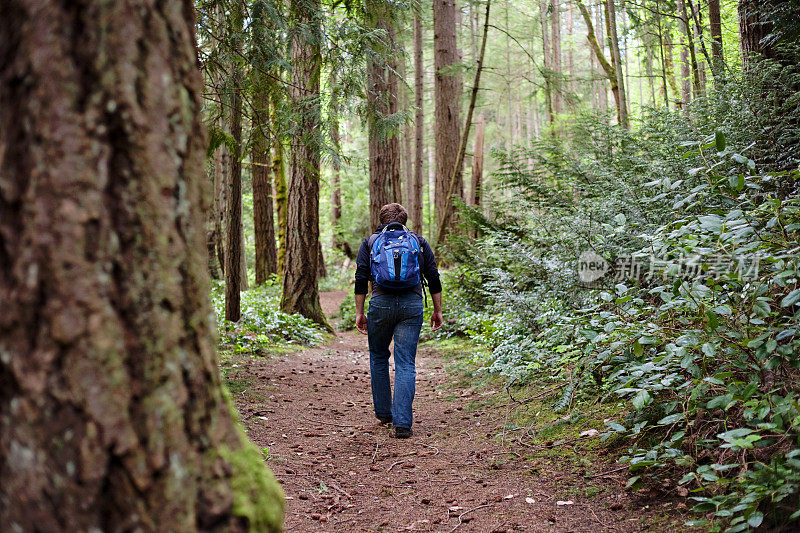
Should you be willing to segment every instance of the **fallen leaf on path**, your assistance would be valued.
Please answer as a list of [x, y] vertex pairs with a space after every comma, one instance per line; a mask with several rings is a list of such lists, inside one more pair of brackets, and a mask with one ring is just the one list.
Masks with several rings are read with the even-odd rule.
[[590, 429], [580, 433], [581, 438], [582, 437], [590, 437], [597, 436], [601, 433], [596, 429]]

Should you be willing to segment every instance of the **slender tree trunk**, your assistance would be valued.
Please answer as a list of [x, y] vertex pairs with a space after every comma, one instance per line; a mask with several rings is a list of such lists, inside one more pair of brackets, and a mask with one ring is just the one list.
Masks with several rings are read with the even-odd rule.
[[484, 114], [480, 113], [477, 120], [474, 138], [474, 146], [472, 166], [472, 181], [470, 205], [476, 207], [481, 205], [482, 201], [482, 186], [483, 163], [484, 141]]
[[[434, 79], [435, 119], [434, 137], [435, 141], [436, 180], [435, 193], [435, 218], [439, 219], [452, 202], [448, 192], [451, 175], [456, 164], [460, 139], [460, 112], [462, 85], [460, 76], [451, 69], [459, 61], [456, 37], [456, 9], [454, 0], [433, 0], [434, 36], [434, 62], [435, 74]], [[463, 198], [463, 186], [459, 169], [455, 179], [456, 185], [452, 193]]]
[[[598, 50], [601, 55], [605, 55], [604, 48], [605, 41], [603, 28], [604, 26], [602, 4], [597, 4], [595, 7], [596, 32], [597, 32], [596, 40], [598, 44]], [[608, 106], [608, 96], [605, 84], [600, 80], [597, 85], [598, 95], [598, 106], [603, 113], [607, 112]]]
[[661, 68], [660, 70], [661, 74], [662, 88], [665, 106], [669, 110], [669, 98], [667, 80], [667, 62], [665, 56], [664, 34], [660, 8], [660, 4], [659, 0], [656, 0], [655, 5], [656, 10], [655, 14], [659, 44], [659, 55]]
[[236, 421], [217, 366], [201, 205], [208, 191], [203, 169], [206, 148], [191, 2], [172, 9], [158, 9], [148, 2], [27, 2], [8, 0], [0, 24], [0, 208], [0, 392], [0, 531], [278, 531], [282, 530], [282, 491]]
[[335, 154], [332, 161], [331, 196], [331, 221], [333, 232], [332, 244], [333, 248], [342, 251], [347, 257], [351, 257], [352, 253], [348, 244], [343, 238], [341, 226], [342, 208], [342, 203], [340, 169], [341, 144], [338, 105], [332, 105], [329, 114], [329, 120], [331, 131], [331, 138]]
[[271, 168], [270, 145], [269, 139], [266, 134], [266, 130], [269, 119], [269, 93], [262, 85], [253, 96], [254, 106], [256, 110], [256, 123], [253, 128], [253, 136], [251, 156], [254, 222], [255, 262], [255, 276], [256, 284], [260, 285], [268, 281], [270, 275], [277, 272], [277, 251], [275, 242], [272, 185], [270, 173]]
[[689, 51], [692, 47], [691, 38], [691, 33], [686, 15], [685, 0], [678, 0], [678, 7], [680, 20], [678, 21], [680, 31], [684, 38], [684, 42], [681, 46], [680, 50], [681, 66], [681, 91], [683, 106], [685, 113], [689, 113], [689, 103], [691, 100], [691, 66], [689, 56]]
[[723, 52], [722, 29], [720, 7], [720, 0], [708, 0], [709, 19], [711, 40], [712, 56], [712, 72], [716, 80], [717, 79], [724, 77], [724, 69], [725, 65]]
[[686, 67], [690, 68], [692, 93], [695, 98], [702, 94], [699, 71], [696, 54], [691, 20], [687, 9], [686, 0], [678, 0], [678, 5], [680, 12], [682, 30], [686, 41], [685, 45], [688, 52], [688, 56], [689, 60]]
[[623, 128], [628, 129], [630, 128], [628, 117], [627, 98], [625, 84], [625, 79], [620, 54], [616, 23], [616, 14], [614, 0], [606, 0], [605, 3], [607, 28], [611, 54], [618, 87], [615, 97], [617, 100], [618, 122]]
[[272, 161], [272, 173], [274, 181], [275, 191], [275, 213], [277, 220], [277, 239], [278, 243], [277, 256], [277, 268], [278, 274], [282, 277], [284, 272], [286, 249], [287, 221], [288, 217], [287, 200], [287, 192], [284, 153], [284, 146], [280, 139], [276, 136], [273, 140]]
[[559, 0], [552, 0], [551, 3], [552, 12], [551, 19], [552, 39], [551, 43], [552, 47], [551, 54], [552, 67], [554, 83], [553, 100], [553, 112], [557, 115], [563, 112], [562, 84], [561, 81], [562, 77], [561, 44], [561, 30], [560, 9]]
[[540, 15], [542, 30], [542, 47], [543, 59], [544, 81], [546, 115], [548, 123], [552, 126], [554, 119], [554, 94], [552, 78], [553, 78], [552, 57], [547, 19], [548, 3], [544, 0], [540, 0]]
[[411, 201], [408, 207], [412, 225], [417, 233], [422, 233], [423, 229], [423, 190], [424, 125], [424, 81], [423, 58], [423, 29], [420, 15], [416, 14], [414, 18], [414, 54], [415, 76], [415, 137], [413, 179], [409, 194]]
[[[215, 244], [217, 256], [220, 268], [224, 276], [225, 262], [225, 221], [227, 190], [227, 183], [229, 155], [227, 146], [223, 144], [214, 155], [213, 162], [214, 205], [213, 208], [215, 215], [214, 223], [216, 240]], [[224, 128], [224, 121], [220, 116], [220, 128]]]
[[673, 50], [672, 31], [670, 26], [664, 26], [664, 33], [665, 56], [666, 74], [669, 86], [672, 91], [677, 108], [683, 108], [683, 92], [679, 87], [676, 79], [674, 62], [673, 59]]
[[574, 4], [570, 1], [568, 5], [567, 32], [568, 39], [567, 58], [567, 67], [569, 78], [568, 88], [570, 93], [575, 93], [575, 81], [576, 77], [574, 57]]
[[319, 104], [321, 57], [320, 49], [321, 37], [318, 0], [290, 0], [290, 19], [293, 24], [291, 35], [291, 63], [292, 81], [290, 92], [291, 103], [301, 117], [298, 131], [291, 139], [289, 183], [287, 193], [287, 216], [286, 249], [281, 310], [287, 313], [299, 313], [332, 331], [320, 306], [317, 275], [320, 254], [319, 229], [320, 148], [321, 116]]
[[616, 102], [618, 120], [622, 113], [621, 109], [623, 102], [619, 85], [619, 78], [617, 74], [617, 70], [606, 58], [594, 32], [594, 27], [591, 20], [591, 16], [583, 2], [578, 2], [578, 6], [587, 27], [587, 40], [599, 63], [606, 75]]
[[[693, 44], [697, 66], [698, 86], [698, 95], [705, 94], [706, 86], [706, 77], [707, 63], [701, 59], [708, 55], [703, 40], [704, 28], [699, 0], [696, 4], [690, 0], [688, 4], [694, 24], [694, 34], [695, 38]], [[702, 54], [698, 58], [698, 48]]]
[[242, 166], [241, 161], [242, 139], [242, 112], [241, 79], [238, 67], [234, 67], [230, 128], [235, 145], [231, 160], [227, 186], [226, 227], [225, 278], [226, 282], [225, 295], [225, 319], [234, 322], [238, 321], [241, 316], [240, 293], [242, 289], [242, 258], [243, 251], [242, 214]]

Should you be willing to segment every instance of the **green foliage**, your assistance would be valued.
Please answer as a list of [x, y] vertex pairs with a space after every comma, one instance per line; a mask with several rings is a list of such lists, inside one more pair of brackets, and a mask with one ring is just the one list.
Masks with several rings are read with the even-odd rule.
[[[464, 333], [493, 349], [485, 368], [519, 382], [534, 381], [564, 385], [552, 409], [567, 412], [578, 402], [628, 402], [624, 417], [607, 421], [605, 437], [622, 437], [631, 444], [622, 460], [630, 465], [630, 488], [654, 478], [673, 477], [689, 490], [697, 511], [707, 517], [695, 522], [716, 530], [739, 531], [765, 524], [797, 523], [800, 500], [800, 392], [797, 387], [800, 364], [800, 260], [800, 200], [796, 197], [798, 173], [793, 150], [778, 152], [756, 131], [762, 119], [747, 125], [752, 109], [733, 109], [722, 102], [734, 91], [744, 92], [744, 85], [713, 94], [688, 124], [683, 117], [655, 111], [633, 134], [588, 117], [578, 120], [563, 140], [548, 139], [496, 155], [501, 165], [495, 176], [508, 186], [510, 199], [480, 212], [462, 206], [462, 222], [468, 231], [479, 232], [480, 239], [454, 238], [449, 243], [457, 305], [464, 307], [449, 330]], [[576, 280], [577, 257], [582, 250], [593, 250], [608, 260], [631, 253], [659, 259], [648, 276], [622, 281], [605, 280], [586, 287]], [[733, 263], [715, 271], [714, 257], [734, 257]], [[683, 268], [692, 257], [702, 266], [687, 274]], [[733, 123], [742, 128], [733, 133], [725, 128]]]
[[242, 316], [238, 322], [232, 323], [224, 319], [224, 283], [216, 280], [212, 287], [212, 300], [217, 318], [220, 343], [230, 347], [239, 352], [266, 353], [273, 344], [284, 343], [297, 344], [313, 346], [322, 343], [324, 339], [323, 331], [312, 321], [298, 314], [289, 315], [279, 311], [280, 297], [274, 278], [273, 283], [255, 287], [241, 293]]

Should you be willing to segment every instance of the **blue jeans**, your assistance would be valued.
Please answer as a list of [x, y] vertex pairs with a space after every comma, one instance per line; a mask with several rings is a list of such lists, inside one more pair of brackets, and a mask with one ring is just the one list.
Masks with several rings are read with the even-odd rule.
[[[413, 422], [412, 405], [415, 393], [415, 379], [416, 375], [415, 362], [417, 346], [423, 320], [423, 300], [418, 294], [410, 292], [399, 294], [382, 294], [370, 298], [367, 317], [368, 321], [368, 337], [370, 356], [370, 370], [374, 409], [377, 417], [392, 417], [394, 427], [411, 428]], [[394, 398], [392, 398], [389, 375], [389, 345], [394, 337], [394, 359], [395, 365]]]

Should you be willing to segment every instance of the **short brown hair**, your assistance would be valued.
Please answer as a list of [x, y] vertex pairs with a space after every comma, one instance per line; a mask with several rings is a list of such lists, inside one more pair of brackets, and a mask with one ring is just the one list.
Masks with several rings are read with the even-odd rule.
[[400, 203], [390, 203], [382, 207], [380, 211], [379, 218], [381, 224], [388, 224], [394, 222], [398, 222], [404, 225], [407, 223], [408, 218], [408, 214], [405, 208]]

